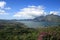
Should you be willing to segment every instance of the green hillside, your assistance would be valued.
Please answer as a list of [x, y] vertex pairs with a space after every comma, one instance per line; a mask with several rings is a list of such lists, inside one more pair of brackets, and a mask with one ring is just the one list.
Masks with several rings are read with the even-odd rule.
[[[0, 21], [0, 40], [38, 40], [38, 38], [40, 34], [40, 33], [45, 32], [47, 32], [49, 35], [47, 35], [42, 39], [46, 40], [50, 39], [51, 40], [56, 40], [54, 39], [60, 40], [60, 25], [57, 27], [51, 27], [43, 28], [39, 28], [33, 29], [35, 28], [29, 28], [25, 25], [21, 23], [13, 22], [3, 22], [1, 23]], [[48, 36], [50, 35], [50, 37]]]

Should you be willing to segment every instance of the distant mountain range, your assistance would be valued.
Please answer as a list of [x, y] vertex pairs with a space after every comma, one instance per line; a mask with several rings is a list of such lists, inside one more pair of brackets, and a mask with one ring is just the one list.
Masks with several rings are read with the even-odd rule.
[[16, 20], [18, 19], [6, 20], [0, 19], [0, 22], [4, 21], [2, 22], [11, 21], [11, 22], [18, 21], [33, 21], [38, 22], [42, 21], [53, 22], [60, 22], [60, 16], [51, 14], [49, 15], [43, 16], [39, 16], [33, 19], [22, 19]]
[[60, 16], [52, 14], [48, 14], [50, 15], [43, 16], [39, 16], [33, 19], [22, 19], [16, 20], [18, 19], [11, 20], [14, 21], [33, 21], [38, 22], [42, 21], [51, 22], [60, 22]]
[[50, 14], [51, 15], [41, 16], [34, 18], [34, 21], [42, 21], [53, 22], [60, 22], [60, 16], [56, 15]]

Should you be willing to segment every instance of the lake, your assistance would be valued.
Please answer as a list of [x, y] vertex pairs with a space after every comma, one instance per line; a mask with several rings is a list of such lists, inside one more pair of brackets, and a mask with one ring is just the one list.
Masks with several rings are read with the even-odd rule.
[[60, 24], [60, 23], [52, 22], [41, 22], [29, 21], [17, 21], [23, 23], [27, 26], [31, 28], [36, 28], [43, 27], [52, 26], [56, 26]]

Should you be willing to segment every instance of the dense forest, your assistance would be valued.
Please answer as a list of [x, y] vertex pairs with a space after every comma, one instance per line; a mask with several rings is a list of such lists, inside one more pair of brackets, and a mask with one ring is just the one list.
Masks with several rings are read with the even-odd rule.
[[34, 28], [36, 29], [32, 28], [29, 28], [25, 25], [22, 23], [17, 22], [13, 22], [9, 21], [11, 22], [7, 21], [0, 21], [0, 40], [40, 40], [40, 35], [43, 35], [45, 32], [45, 36], [41, 37], [42, 38], [44, 39], [42, 40], [60, 40], [60, 25], [52, 27], [51, 25], [51, 27], [49, 26], [50, 27], [40, 28]]

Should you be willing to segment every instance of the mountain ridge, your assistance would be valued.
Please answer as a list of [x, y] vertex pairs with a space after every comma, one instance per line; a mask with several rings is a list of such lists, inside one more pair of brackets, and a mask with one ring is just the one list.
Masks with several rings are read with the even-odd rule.
[[60, 16], [56, 15], [50, 14], [51, 15], [41, 16], [34, 18], [34, 21], [42, 21], [53, 22], [60, 22]]
[[60, 22], [60, 16], [52, 14], [48, 14], [50, 15], [42, 16], [44, 15], [36, 17], [33, 19], [14, 19], [8, 20], [4, 19], [0, 19], [0, 23], [2, 21], [30, 21], [41, 22], [39, 21], [43, 22], [41, 21], [52, 22]]

